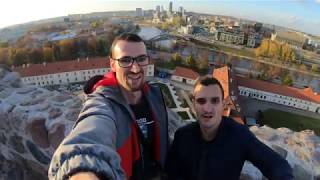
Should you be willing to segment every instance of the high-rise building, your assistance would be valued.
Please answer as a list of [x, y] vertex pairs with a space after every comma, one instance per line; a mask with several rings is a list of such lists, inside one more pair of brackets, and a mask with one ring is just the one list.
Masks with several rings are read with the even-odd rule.
[[172, 7], [173, 5], [172, 1], [170, 1], [169, 6], [169, 13], [173, 14], [172, 13], [173, 11]]
[[156, 8], [156, 12], [159, 13], [160, 13], [160, 5], [157, 5]]
[[179, 13], [182, 15], [180, 16], [184, 16], [184, 9], [181, 5], [179, 8]]
[[143, 12], [142, 8], [136, 8], [136, 16], [138, 17], [142, 17], [143, 16]]
[[164, 12], [164, 8], [165, 7], [161, 6], [161, 12]]

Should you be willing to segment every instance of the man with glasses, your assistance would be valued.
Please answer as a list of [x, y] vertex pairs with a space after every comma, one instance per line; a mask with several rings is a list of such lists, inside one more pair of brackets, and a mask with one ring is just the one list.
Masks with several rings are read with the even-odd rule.
[[292, 170], [287, 161], [267, 146], [261, 142], [251, 133], [247, 127], [242, 125], [227, 117], [223, 117], [224, 103], [224, 92], [220, 83], [217, 79], [210, 77], [204, 77], [199, 79], [194, 88], [193, 93], [193, 105], [198, 122], [192, 123], [177, 130], [170, 150], [168, 154], [168, 159], [166, 167], [168, 175], [170, 180], [210, 180], [215, 179], [238, 180], [245, 160], [249, 161], [259, 169], [266, 178], [273, 180], [289, 180], [293, 179]]
[[77, 121], [69, 135], [65, 138], [54, 154], [49, 169], [49, 179], [69, 179], [73, 180], [86, 179], [112, 179], [121, 180], [125, 179], [140, 180], [157, 178], [162, 171], [168, 147], [168, 123], [166, 109], [160, 89], [155, 86], [145, 82], [145, 73], [150, 62], [150, 58], [147, 54], [146, 47], [141, 38], [134, 34], [123, 34], [116, 38], [111, 46], [110, 65], [112, 72], [106, 74], [102, 77], [97, 77], [88, 84], [85, 90], [88, 95]]

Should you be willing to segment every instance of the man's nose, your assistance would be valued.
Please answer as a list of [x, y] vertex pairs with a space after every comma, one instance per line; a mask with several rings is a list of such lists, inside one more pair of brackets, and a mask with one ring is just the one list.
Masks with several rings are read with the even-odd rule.
[[211, 112], [213, 109], [213, 107], [211, 103], [209, 102], [205, 103], [203, 106], [203, 110], [206, 112]]
[[136, 73], [140, 72], [141, 68], [137, 62], [135, 60], [132, 65], [130, 70], [132, 70], [130, 71]]

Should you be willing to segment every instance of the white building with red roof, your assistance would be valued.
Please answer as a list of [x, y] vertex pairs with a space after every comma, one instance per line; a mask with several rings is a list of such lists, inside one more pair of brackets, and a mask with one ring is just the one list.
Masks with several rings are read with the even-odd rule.
[[[230, 93], [230, 89], [224, 87], [228, 87], [232, 81], [236, 81], [238, 87], [237, 87], [239, 95], [240, 95], [264, 101], [275, 103], [308, 111], [315, 112], [320, 114], [320, 94], [315, 93], [311, 88], [300, 89], [281, 85], [254, 79], [247, 78], [245, 77], [235, 76], [227, 82], [229, 84], [228, 86], [224, 85], [226, 82], [223, 77], [228, 76], [229, 72], [231, 71], [230, 68], [223, 67], [215, 70], [213, 76], [217, 78], [223, 85], [225, 90], [225, 94]], [[231, 99], [237, 99], [232, 97], [232, 91], [231, 93]]]
[[[13, 67], [12, 70], [13, 71], [20, 73], [23, 84], [28, 85], [42, 86], [55, 85], [67, 84], [72, 83], [83, 82], [88, 80], [92, 77], [96, 75], [102, 75], [110, 71], [109, 61], [107, 57], [98, 57], [94, 58], [89, 58], [82, 60], [73, 60], [57, 62], [49, 63], [24, 65], [19, 67]], [[146, 76], [149, 77], [154, 76], [154, 64], [150, 64], [147, 68]]]
[[185, 83], [190, 85], [194, 85], [196, 82], [199, 76], [199, 74], [198, 73], [193, 71], [193, 70], [188, 68], [180, 67], [177, 66], [172, 76], [171, 75], [171, 80], [172, 80]]
[[239, 95], [245, 96], [261, 100], [279, 104], [296, 108], [313, 112], [320, 113], [320, 95], [314, 92], [313, 92], [311, 88], [300, 89], [276, 84], [263, 81], [246, 78], [237, 76], [237, 79], [239, 87]]

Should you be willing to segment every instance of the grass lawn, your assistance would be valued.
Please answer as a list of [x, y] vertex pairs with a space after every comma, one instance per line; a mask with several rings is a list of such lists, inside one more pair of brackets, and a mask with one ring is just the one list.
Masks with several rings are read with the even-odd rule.
[[174, 101], [170, 91], [168, 87], [164, 84], [160, 83], [156, 83], [156, 85], [158, 85], [162, 91], [164, 98], [166, 106], [170, 108], [177, 108], [177, 107]]
[[253, 51], [249, 51], [244, 49], [239, 49], [233, 48], [226, 46], [220, 45], [216, 45], [216, 47], [217, 49], [222, 51], [225, 52], [233, 53], [237, 55], [248, 56], [246, 57], [256, 58], [255, 53], [254, 55]]
[[273, 128], [286, 127], [294, 131], [299, 131], [307, 129], [311, 129], [312, 130], [319, 136], [320, 136], [320, 119], [309, 118], [309, 117], [299, 115], [282, 111], [273, 109], [269, 109], [263, 112], [263, 114], [262, 123], [268, 125]]

